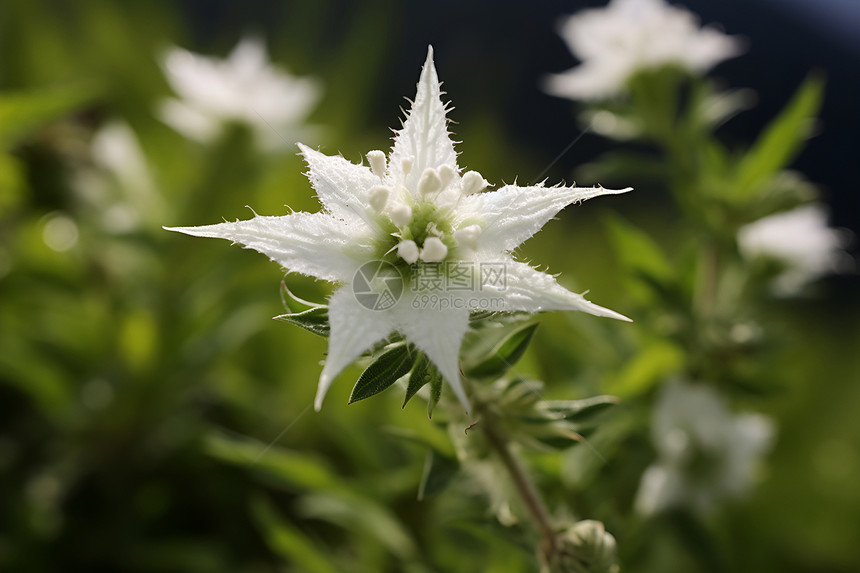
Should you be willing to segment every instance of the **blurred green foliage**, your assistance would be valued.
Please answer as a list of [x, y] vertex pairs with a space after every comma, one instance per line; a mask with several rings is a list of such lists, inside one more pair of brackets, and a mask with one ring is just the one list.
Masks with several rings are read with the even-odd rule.
[[[160, 225], [194, 225], [247, 216], [246, 204], [267, 215], [318, 207], [295, 154], [259, 155], [238, 125], [207, 149], [186, 141], [154, 117], [155, 102], [170, 93], [156, 60], [172, 41], [202, 51], [225, 53], [238, 38], [225, 36], [198, 47], [176, 5], [166, 2], [63, 2], [14, 0], [0, 4], [0, 571], [375, 571], [533, 571], [535, 563], [526, 525], [503, 527], [488, 509], [489, 494], [454, 472], [454, 450], [440, 419], [428, 419], [424, 405], [392, 391], [346, 406], [355, 366], [337, 382], [322, 414], [310, 411], [326, 340], [294, 326], [266, 320], [281, 314], [278, 267], [238, 248], [167, 234]], [[637, 193], [575, 208], [528, 243], [521, 253], [592, 289], [594, 301], [633, 316], [643, 327], [632, 329], [580, 315], [546, 315], [517, 369], [547, 381], [546, 396], [560, 401], [608, 393], [624, 400], [588, 442], [565, 453], [529, 456], [549, 505], [603, 521], [616, 536], [628, 571], [849, 572], [860, 568], [856, 539], [860, 536], [860, 424], [854, 411], [860, 400], [860, 306], [857, 298], [757, 299], [754, 308], [781, 352], [760, 352], [739, 367], [761, 391], [738, 398], [739, 404], [766, 412], [779, 421], [780, 438], [754, 495], [699, 524], [678, 516], [646, 521], [630, 513], [641, 473], [653, 458], [646, 407], [657, 383], [696, 356], [698, 324], [679, 329], [665, 309], [690, 302], [696, 274], [689, 238], [700, 223], [724, 230], [761, 216], [744, 193], [765, 183], [792, 185], [803, 196], [805, 184], [771, 178], [799, 150], [797, 138], [821, 96], [813, 80], [791, 102], [784, 117], [737, 163], [734, 150], [677, 145], [683, 161], [706, 162], [704, 188], [722, 201], [708, 222], [668, 203], [657, 186], [624, 179]], [[283, 31], [270, 44], [276, 60], [295, 72], [320, 78], [326, 93], [310, 122], [320, 125], [326, 148], [356, 161], [363, 150], [388, 147], [387, 131], [364, 110], [378, 101], [396, 103], [403, 94], [385, 93], [380, 86], [397, 37], [381, 10], [398, 13], [397, 2], [374, 2], [340, 25], [341, 36], [330, 42], [331, 7], [312, 2], [289, 4]], [[538, 173], [549, 158], [531, 158], [508, 139], [504, 118], [458, 117], [464, 164], [491, 176], [515, 165], [525, 173]], [[153, 186], [136, 187], [91, 155], [94, 134], [117, 121], [128, 123], [141, 148]], [[291, 275], [288, 285], [302, 298], [322, 301], [330, 287]], [[659, 177], [663, 171], [653, 158], [615, 156], [620, 168]], [[608, 185], [613, 170], [610, 156], [592, 167]], [[436, 458], [432, 476], [424, 467], [428, 456]], [[445, 77], [454, 92], [457, 78]]]

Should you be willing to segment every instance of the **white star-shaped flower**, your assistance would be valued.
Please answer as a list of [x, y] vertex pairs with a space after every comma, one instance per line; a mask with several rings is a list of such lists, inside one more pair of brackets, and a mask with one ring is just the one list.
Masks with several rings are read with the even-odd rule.
[[566, 72], [548, 77], [545, 88], [547, 92], [557, 96], [579, 100], [589, 100], [609, 98], [625, 91], [628, 79], [638, 71], [673, 63], [696, 73], [706, 71], [721, 61], [737, 55], [741, 52], [741, 44], [736, 38], [727, 36], [714, 28], [699, 28], [696, 17], [686, 10], [672, 6], [661, 0], [612, 0], [606, 7], [584, 10], [562, 21], [560, 33], [572, 52], [583, 63]]
[[269, 150], [283, 145], [283, 137], [289, 136], [299, 127], [319, 98], [320, 90], [318, 83], [312, 79], [294, 77], [271, 65], [262, 40], [246, 36], [232, 51], [226, 59], [208, 57], [193, 53], [178, 47], [173, 47], [167, 51], [162, 63], [169, 84], [180, 98], [163, 101], [158, 110], [162, 120], [189, 139], [206, 143], [218, 137], [225, 123], [234, 122], [245, 124], [251, 127], [259, 144]]
[[469, 324], [470, 310], [516, 311], [579, 310], [599, 316], [628, 320], [620, 314], [594, 304], [560, 286], [553, 277], [515, 260], [510, 253], [567, 205], [604, 194], [626, 192], [606, 189], [507, 185], [495, 191], [485, 191], [489, 183], [476, 171], [461, 173], [450, 135], [431, 48], [419, 79], [416, 97], [388, 157], [380, 150], [367, 153], [369, 166], [354, 164], [339, 156], [328, 156], [299, 144], [309, 168], [308, 176], [324, 209], [316, 213], [298, 212], [283, 216], [257, 216], [252, 219], [206, 226], [168, 229], [196, 236], [228, 239], [265, 254], [288, 270], [343, 285], [329, 299], [330, 342], [327, 358], [320, 379], [315, 405], [318, 410], [335, 376], [362, 354], [396, 331], [431, 359], [468, 411], [470, 406], [460, 377], [458, 362], [461, 343]]

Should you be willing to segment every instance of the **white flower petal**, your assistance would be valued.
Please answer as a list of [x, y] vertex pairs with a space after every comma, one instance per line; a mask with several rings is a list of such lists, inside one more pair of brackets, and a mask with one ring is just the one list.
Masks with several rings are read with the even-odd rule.
[[168, 49], [162, 61], [168, 82], [180, 98], [193, 106], [207, 102], [207, 95], [219, 81], [217, 68], [214, 63], [213, 59], [198, 55], [175, 46]]
[[742, 50], [741, 42], [713, 28], [700, 28], [697, 18], [687, 10], [671, 5], [661, 0], [612, 0], [606, 7], [584, 10], [562, 20], [559, 33], [582, 64], [567, 72], [547, 78], [545, 88], [548, 93], [562, 97], [587, 100], [609, 98], [625, 91], [628, 79], [639, 70], [674, 64], [701, 74], [721, 61], [739, 54]]
[[283, 140], [293, 136], [302, 128], [300, 124], [318, 99], [321, 91], [317, 81], [295, 77], [275, 67], [268, 61], [263, 40], [247, 36], [234, 49], [226, 59], [207, 57], [176, 47], [167, 50], [162, 63], [166, 78], [182, 103], [182, 108], [172, 103], [161, 111], [166, 122], [188, 137], [201, 141], [208, 141], [219, 132], [211, 128], [204, 133], [200, 117], [206, 118], [218, 127], [224, 122], [241, 122], [253, 127], [263, 148], [274, 149], [283, 145]]
[[256, 36], [251, 35], [243, 37], [240, 41], [233, 49], [227, 58], [228, 64], [235, 72], [238, 77], [249, 79], [266, 72], [267, 64], [267, 55], [265, 46], [262, 40]]
[[188, 105], [182, 101], [174, 99], [168, 99], [161, 102], [156, 113], [162, 121], [188, 139], [202, 143], [213, 141], [221, 132], [221, 122], [217, 119], [198, 108]]
[[414, 157], [411, 169], [404, 181], [406, 188], [412, 190], [418, 190], [418, 180], [427, 168], [438, 168], [445, 164], [456, 170], [456, 154], [447, 127], [446, 108], [441, 99], [441, 89], [434, 63], [432, 47], [430, 47], [417, 87], [417, 93], [412, 106], [403, 124], [403, 128], [397, 132], [389, 166], [394, 183], [399, 182], [403, 177], [402, 160], [410, 157]]
[[632, 189], [613, 190], [601, 188], [545, 187], [541, 186], [521, 187], [510, 185], [495, 191], [473, 195], [463, 198], [459, 215], [464, 219], [481, 218], [484, 222], [480, 243], [482, 249], [510, 252], [541, 229], [543, 225], [568, 205], [602, 195], [624, 193]]
[[737, 238], [740, 250], [748, 258], [759, 256], [775, 258], [789, 267], [777, 278], [776, 286], [779, 293], [790, 294], [798, 292], [810, 281], [829, 272], [838, 271], [841, 252], [848, 242], [845, 234], [828, 226], [828, 216], [826, 208], [822, 204], [813, 203], [762, 218], [741, 228], [738, 233]]
[[127, 123], [120, 121], [112, 121], [102, 127], [95, 133], [91, 143], [92, 159], [98, 166], [114, 174], [121, 183], [123, 187], [139, 195], [153, 195], [155, 188], [145, 155], [133, 130]]
[[571, 292], [559, 285], [551, 275], [536, 270], [526, 264], [509, 259], [504, 262], [505, 275], [504, 279], [493, 284], [483, 284], [483, 291], [488, 297], [499, 296], [504, 299], [507, 307], [510, 311], [538, 312], [552, 310], [573, 310], [585, 312], [596, 316], [613, 318], [629, 322], [630, 319], [616, 312], [592, 303], [579, 294]]
[[372, 258], [372, 250], [361, 236], [357, 234], [355, 228], [327, 213], [310, 213], [299, 212], [284, 216], [257, 216], [249, 220], [194, 227], [165, 227], [165, 229], [199, 237], [227, 239], [264, 254], [290, 271], [329, 281], [347, 282], [351, 279], [361, 260]]
[[379, 180], [367, 166], [352, 163], [340, 156], [328, 156], [299, 143], [299, 147], [309, 168], [308, 177], [317, 194], [320, 201], [333, 215], [346, 220], [355, 220], [360, 219], [370, 223], [366, 211], [369, 206], [369, 190], [378, 184]]
[[643, 515], [653, 515], [678, 505], [687, 493], [687, 488], [682, 476], [677, 469], [660, 465], [652, 465], [643, 473], [640, 483], [640, 487], [634, 503], [636, 510]]
[[324, 398], [334, 379], [342, 370], [375, 344], [390, 334], [393, 330], [392, 313], [370, 310], [358, 303], [350, 286], [346, 286], [335, 292], [329, 300], [328, 316], [331, 329], [328, 352], [323, 370], [321, 374], [315, 401], [315, 410], [320, 411]]
[[468, 327], [469, 313], [467, 309], [439, 309], [435, 308], [415, 309], [411, 307], [410, 301], [404, 299], [393, 309], [396, 314], [397, 328], [404, 336], [430, 359], [448, 383], [468, 413], [471, 413], [471, 407], [465, 393], [459, 371], [459, 354], [463, 337]]

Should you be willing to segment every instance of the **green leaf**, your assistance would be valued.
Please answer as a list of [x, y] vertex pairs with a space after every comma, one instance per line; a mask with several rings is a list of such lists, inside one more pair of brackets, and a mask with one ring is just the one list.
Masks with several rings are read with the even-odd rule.
[[642, 348], [638, 355], [625, 364], [607, 386], [608, 391], [623, 398], [635, 396], [645, 393], [657, 383], [678, 370], [684, 362], [683, 352], [676, 345], [663, 341], [655, 341]]
[[570, 431], [553, 432], [531, 436], [531, 440], [528, 445], [534, 449], [543, 450], [554, 450], [558, 451], [567, 449], [575, 445], [580, 444], [585, 442], [585, 438], [580, 434]]
[[503, 337], [491, 347], [489, 351], [472, 362], [464, 366], [464, 371], [467, 376], [472, 377], [497, 378], [501, 376], [521, 358], [528, 346], [538, 325], [536, 322], [523, 325], [511, 329], [502, 330]]
[[609, 395], [601, 395], [579, 400], [569, 400], [547, 401], [542, 403], [543, 408], [562, 419], [573, 422], [581, 422], [609, 408], [618, 404], [620, 400], [617, 397]]
[[727, 190], [732, 198], [743, 200], [755, 194], [763, 184], [792, 161], [800, 150], [805, 139], [809, 137], [813, 119], [820, 107], [823, 94], [823, 79], [817, 76], [810, 76], [800, 87], [790, 102], [770, 124], [743, 158], [738, 166], [734, 184]]
[[300, 509], [306, 517], [324, 520], [362, 535], [369, 535], [400, 559], [408, 561], [415, 558], [416, 546], [407, 529], [390, 509], [381, 503], [369, 497], [366, 492], [351, 492], [322, 493], [304, 496], [300, 501]]
[[301, 327], [322, 337], [328, 337], [330, 334], [330, 327], [328, 319], [328, 307], [317, 307], [308, 309], [302, 312], [285, 314], [273, 317], [273, 319], [290, 323]]
[[433, 377], [440, 377], [435, 367], [424, 354], [421, 354], [415, 362], [409, 375], [405, 398], [402, 406], [405, 407], [409, 400], [425, 385], [431, 381]]
[[0, 93], [0, 149], [12, 147], [22, 139], [44, 125], [74, 111], [93, 99], [98, 91], [91, 85], [79, 85], [68, 86], [13, 93]]
[[518, 376], [509, 380], [501, 379], [496, 386], [503, 388], [502, 393], [502, 401], [507, 407], [511, 407], [515, 405], [517, 409], [531, 409], [540, 399], [543, 388], [543, 383], [539, 381]]
[[298, 297], [289, 290], [284, 281], [281, 281], [281, 290], [280, 294], [283, 305], [290, 312], [272, 318], [276, 320], [287, 322], [298, 326], [323, 337], [328, 337], [330, 333], [330, 327], [327, 314], [328, 310], [327, 305], [307, 301]]
[[298, 528], [282, 519], [264, 498], [256, 497], [250, 501], [251, 514], [263, 534], [263, 538], [271, 550], [278, 555], [286, 562], [301, 570], [311, 573], [336, 573], [336, 568], [329, 560], [324, 550], [316, 546], [314, 542]]
[[441, 376], [438, 375], [431, 378], [430, 383], [430, 398], [428, 402], [428, 417], [432, 418], [432, 414], [441, 397], [443, 382]]
[[404, 343], [400, 343], [387, 350], [362, 373], [353, 389], [349, 400], [350, 404], [369, 397], [381, 392], [391, 386], [400, 378], [409, 374], [416, 360], [416, 353], [411, 347]]
[[606, 226], [617, 257], [627, 270], [637, 274], [644, 273], [651, 276], [664, 278], [672, 275], [672, 268], [659, 245], [646, 233], [618, 215], [605, 216], [604, 221]]
[[319, 491], [324, 490], [343, 490], [343, 483], [329, 468], [324, 462], [311, 455], [278, 447], [268, 447], [265, 443], [245, 438], [230, 436], [214, 430], [204, 438], [203, 451], [208, 455], [223, 462], [239, 466], [260, 474], [290, 489]]

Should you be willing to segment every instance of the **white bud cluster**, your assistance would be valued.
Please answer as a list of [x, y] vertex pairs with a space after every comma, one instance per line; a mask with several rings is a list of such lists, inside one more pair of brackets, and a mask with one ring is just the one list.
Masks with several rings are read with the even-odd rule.
[[[417, 180], [416, 187], [411, 190], [404, 187], [407, 178], [413, 169], [415, 157], [409, 156], [400, 159], [400, 182], [391, 182], [388, 160], [382, 151], [374, 150], [367, 153], [367, 159], [373, 174], [386, 184], [375, 185], [368, 191], [368, 203], [374, 212], [387, 215], [391, 222], [403, 232], [414, 222], [413, 201], [435, 203], [441, 212], [445, 212], [446, 205], [458, 203], [459, 198], [483, 191], [489, 184], [477, 171], [470, 171], [460, 176], [456, 166], [444, 164], [436, 168], [430, 167], [424, 168]], [[426, 230], [426, 236], [420, 244], [410, 239], [402, 239], [403, 234], [397, 234], [401, 239], [396, 248], [397, 255], [409, 265], [419, 261], [434, 263], [444, 261], [448, 255], [451, 237], [459, 248], [476, 251], [483, 227], [476, 224], [468, 225], [454, 231], [448, 240], [431, 220]]]

